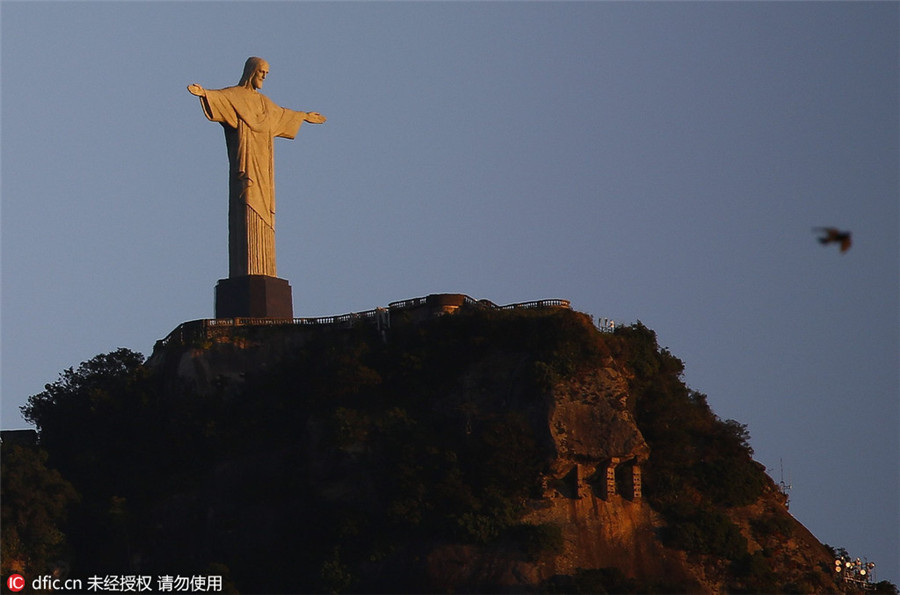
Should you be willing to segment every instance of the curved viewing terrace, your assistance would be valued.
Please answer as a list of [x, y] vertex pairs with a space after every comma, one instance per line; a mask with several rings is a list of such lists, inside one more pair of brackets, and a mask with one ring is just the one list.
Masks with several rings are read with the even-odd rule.
[[[439, 315], [453, 313], [461, 309], [481, 308], [498, 310], [571, 308], [570, 300], [561, 299], [547, 299], [514, 303], [505, 305], [498, 305], [488, 300], [477, 300], [465, 294], [432, 294], [427, 296], [392, 302], [387, 306], [365, 311], [324, 317], [274, 318], [225, 318], [196, 320], [182, 323], [165, 338], [158, 341], [156, 347], [164, 347], [174, 342], [182, 344], [199, 336], [205, 337], [216, 331], [236, 327], [271, 326], [311, 326], [351, 327], [358, 323], [371, 323], [381, 330], [390, 328], [391, 317], [401, 313], [409, 313], [414, 320], [424, 320]], [[600, 331], [612, 331], [615, 324], [607, 319], [602, 319], [599, 327]]]

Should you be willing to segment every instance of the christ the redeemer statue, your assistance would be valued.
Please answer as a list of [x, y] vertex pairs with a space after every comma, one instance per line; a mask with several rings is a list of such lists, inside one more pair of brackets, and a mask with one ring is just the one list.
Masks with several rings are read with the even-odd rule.
[[[322, 123], [327, 119], [317, 112], [296, 111], [280, 107], [258, 91], [262, 87], [269, 70], [269, 64], [261, 58], [251, 57], [245, 63], [243, 75], [238, 85], [217, 90], [207, 90], [197, 84], [188, 85], [189, 92], [198, 97], [205, 116], [211, 121], [220, 123], [224, 129], [229, 163], [229, 202], [228, 213], [229, 279], [251, 276], [276, 277], [275, 242], [274, 137], [294, 138], [303, 122]], [[238, 308], [234, 313], [232, 308], [226, 308], [228, 316], [268, 316], [268, 310]], [[217, 289], [217, 317], [221, 317], [219, 305], [220, 297]]]
[[207, 90], [195, 83], [188, 87], [189, 92], [199, 97], [203, 112], [210, 121], [221, 123], [224, 129], [229, 161], [229, 276], [254, 275], [276, 276], [274, 225], [275, 208], [274, 153], [273, 141], [275, 137], [294, 138], [303, 122], [324, 123], [325, 117], [315, 112], [296, 111], [280, 107], [258, 91], [262, 87], [269, 70], [268, 64], [261, 58], [251, 57], [246, 62], [239, 85], [218, 90]]

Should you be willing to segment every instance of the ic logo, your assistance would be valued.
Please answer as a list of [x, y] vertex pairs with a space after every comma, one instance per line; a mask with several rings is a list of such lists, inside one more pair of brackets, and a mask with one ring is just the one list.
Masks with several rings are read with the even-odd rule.
[[25, 580], [23, 576], [18, 574], [10, 575], [7, 581], [7, 585], [10, 590], [14, 592], [19, 592], [24, 588], [25, 584]]

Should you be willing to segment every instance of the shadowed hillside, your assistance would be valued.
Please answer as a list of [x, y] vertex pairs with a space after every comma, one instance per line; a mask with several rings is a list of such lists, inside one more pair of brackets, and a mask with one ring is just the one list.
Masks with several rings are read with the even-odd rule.
[[149, 361], [126, 349], [93, 358], [31, 398], [24, 414], [39, 427], [46, 472], [58, 493], [53, 521], [63, 532], [38, 553], [25, 539], [9, 546], [4, 524], [4, 575], [13, 559], [30, 571], [62, 558], [75, 577], [101, 574], [220, 575], [230, 592], [544, 592], [551, 593], [658, 592], [833, 592], [847, 589], [833, 578], [833, 553], [788, 514], [784, 496], [753, 458], [745, 425], [716, 417], [703, 396], [682, 384], [683, 363], [657, 344], [655, 334], [641, 324], [601, 333], [586, 315], [563, 308], [499, 309], [470, 305], [451, 315], [421, 318], [400, 314], [391, 317], [389, 328], [366, 321], [344, 326], [247, 326], [160, 342]]

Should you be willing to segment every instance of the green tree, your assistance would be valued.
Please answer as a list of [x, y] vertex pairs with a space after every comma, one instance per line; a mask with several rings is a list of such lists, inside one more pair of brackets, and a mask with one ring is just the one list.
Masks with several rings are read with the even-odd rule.
[[[70, 368], [61, 373], [59, 381], [45, 385], [45, 390], [30, 397], [22, 412], [25, 419], [35, 424], [39, 431], [41, 444], [51, 455], [51, 463], [68, 477], [89, 476], [102, 470], [103, 466], [97, 464], [98, 458], [109, 452], [109, 447], [117, 442], [126, 443], [135, 441], [135, 419], [129, 419], [128, 414], [139, 414], [142, 394], [135, 390], [137, 382], [144, 372], [142, 366], [143, 358], [141, 354], [123, 348], [108, 354], [98, 355], [80, 365], [77, 369]], [[77, 443], [79, 448], [72, 448]]]
[[126, 565], [133, 532], [131, 525], [137, 509], [160, 489], [158, 477], [161, 438], [157, 422], [162, 412], [155, 402], [156, 395], [141, 355], [125, 348], [97, 356], [63, 372], [58, 381], [45, 386], [45, 390], [31, 397], [22, 409], [24, 417], [38, 427], [41, 446], [49, 453], [48, 462], [72, 483], [82, 498], [82, 505], [74, 509], [68, 527], [72, 545], [82, 556], [93, 559], [91, 571], [118, 570]]
[[41, 449], [4, 443], [0, 448], [0, 515], [2, 519], [2, 562], [0, 574], [5, 577], [12, 573], [18, 573], [29, 576], [51, 572], [56, 561], [66, 553], [66, 538], [61, 528], [72, 505], [78, 501], [78, 495], [72, 485], [61, 476], [59, 472], [46, 466], [47, 453]]

